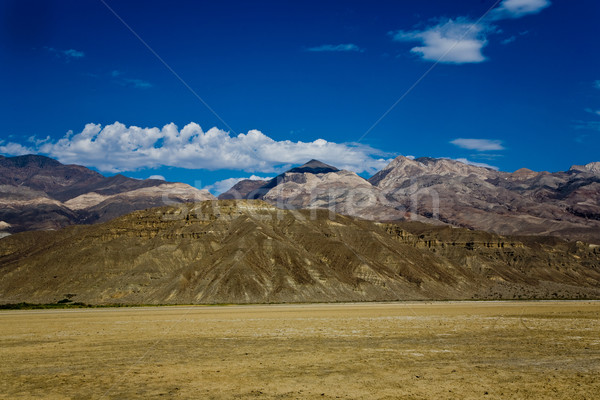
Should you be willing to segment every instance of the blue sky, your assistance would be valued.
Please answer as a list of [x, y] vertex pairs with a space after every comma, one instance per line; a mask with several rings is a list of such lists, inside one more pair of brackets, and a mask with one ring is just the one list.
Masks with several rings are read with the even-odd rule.
[[520, 168], [555, 171], [600, 159], [600, 53], [598, 49], [600, 3], [595, 0], [581, 0], [363, 1], [193, 1], [3, 0], [0, 4], [0, 154], [38, 153], [91, 167], [107, 175], [119, 172], [139, 179], [159, 174], [168, 180], [221, 189], [233, 181], [217, 183], [228, 178], [271, 176], [293, 165], [316, 158], [368, 176], [396, 155], [446, 157], [490, 165], [509, 172]]

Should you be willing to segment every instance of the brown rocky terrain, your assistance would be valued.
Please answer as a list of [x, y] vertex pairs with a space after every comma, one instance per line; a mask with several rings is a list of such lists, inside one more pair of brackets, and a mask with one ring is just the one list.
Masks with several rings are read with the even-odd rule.
[[467, 164], [455, 160], [427, 158], [411, 159], [399, 156], [367, 181], [353, 172], [341, 170], [315, 160], [286, 172], [259, 187], [259, 183], [240, 182], [238, 188], [232, 188], [223, 198], [243, 198], [262, 199], [281, 208], [322, 208], [343, 214], [378, 221], [414, 220], [439, 225], [445, 224], [507, 235], [550, 235], [573, 240], [581, 240], [600, 244], [600, 163], [576, 166], [565, 172], [536, 172], [525, 168], [509, 173]]
[[0, 237], [25, 230], [51, 230], [74, 224], [84, 224], [108, 221], [113, 218], [133, 211], [167, 204], [215, 199], [209, 192], [180, 183], [171, 183], [154, 179], [138, 180], [119, 175], [107, 177], [79, 165], [64, 165], [55, 160], [42, 156], [28, 155], [15, 157], [0, 157]]
[[[600, 162], [574, 167], [564, 172], [537, 172], [524, 168], [511, 173], [497, 171], [452, 160], [427, 158], [411, 159], [400, 156], [368, 180], [348, 171], [342, 170], [315, 160], [291, 169], [268, 181], [243, 180], [221, 195], [220, 199], [262, 199], [282, 209], [328, 209], [332, 212], [377, 221], [393, 221], [410, 220], [493, 232], [503, 235], [547, 235], [600, 244]], [[176, 184], [155, 180], [136, 180], [119, 175], [108, 178], [80, 166], [66, 166], [42, 156], [0, 157], [0, 236], [24, 230], [41, 229], [54, 229], [73, 224], [103, 222], [132, 211], [172, 203], [213, 199], [212, 195], [183, 184]]]
[[405, 206], [408, 212], [454, 225], [509, 235], [552, 235], [565, 238], [600, 243], [600, 175], [597, 163], [572, 167], [569, 171], [552, 173], [523, 169], [510, 173], [464, 164], [454, 160], [423, 158], [413, 160], [400, 156], [369, 180], [375, 186], [383, 190], [390, 201], [396, 204]]
[[251, 197], [251, 193], [255, 193], [254, 192], [269, 182], [266, 180], [260, 180], [244, 179], [236, 184], [227, 191], [219, 195], [217, 199], [222, 200], [246, 199]]
[[414, 222], [398, 224], [377, 223], [331, 213], [326, 210], [281, 210], [262, 201], [210, 201], [138, 211], [102, 224], [69, 227], [53, 232], [44, 231], [24, 232], [0, 239], [0, 303], [30, 302], [39, 303], [57, 302], [68, 295], [75, 301], [96, 304], [116, 303], [153, 304], [372, 301], [419, 299], [574, 298], [600, 298], [600, 247], [579, 242], [567, 242], [556, 238], [510, 237], [458, 228], [432, 226]]
[[280, 208], [297, 209], [305, 209], [322, 208], [343, 214], [373, 220], [398, 220], [404, 218], [406, 212], [402, 209], [398, 210], [385, 196], [381, 190], [353, 172], [339, 169], [316, 160], [312, 160], [302, 166], [290, 169], [250, 192], [242, 198], [253, 199], [262, 199]]

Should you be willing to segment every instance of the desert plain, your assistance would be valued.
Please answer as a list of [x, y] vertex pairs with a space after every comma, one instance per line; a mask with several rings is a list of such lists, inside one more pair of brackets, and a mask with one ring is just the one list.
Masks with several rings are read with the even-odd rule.
[[427, 302], [219, 306], [187, 306], [5, 311], [0, 312], [0, 399], [36, 398], [63, 399], [180, 398], [209, 399], [253, 398], [276, 399], [543, 399], [594, 399], [600, 392], [600, 302], [590, 301]]

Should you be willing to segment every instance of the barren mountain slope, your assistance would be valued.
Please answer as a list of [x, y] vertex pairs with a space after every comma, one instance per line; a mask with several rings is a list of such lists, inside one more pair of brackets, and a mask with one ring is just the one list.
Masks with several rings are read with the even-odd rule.
[[156, 179], [139, 180], [117, 175], [107, 178], [82, 166], [72, 165], [64, 165], [55, 160], [42, 156], [30, 155], [6, 158], [0, 156], [0, 220], [3, 224], [0, 228], [0, 236], [26, 230], [51, 230], [74, 224], [101, 222], [136, 210], [168, 204], [215, 199], [209, 192], [179, 183], [169, 183]]
[[265, 180], [258, 180], [244, 179], [233, 186], [227, 191], [219, 195], [217, 199], [222, 200], [245, 199], [253, 197], [253, 193], [258, 189], [269, 182]]
[[75, 165], [64, 165], [57, 161], [48, 157], [33, 155], [23, 155], [25, 156], [9, 157], [0, 156], [0, 184], [21, 187], [26, 187], [46, 193], [51, 197], [58, 199], [60, 193], [66, 190], [80, 190], [85, 187], [103, 182], [106, 178], [98, 173], [81, 166]]
[[302, 166], [294, 168], [277, 176], [261, 187], [253, 191], [248, 198], [264, 200], [280, 208], [301, 209], [323, 208], [338, 213], [373, 220], [400, 220], [406, 215], [403, 207], [396, 208], [382, 193], [380, 189], [376, 188], [363, 178], [353, 172], [341, 170], [316, 160], [312, 160]]
[[525, 234], [554, 235], [572, 239], [579, 239], [600, 243], [600, 176], [596, 174], [593, 165], [573, 168], [566, 172], [535, 172], [523, 169], [512, 173], [500, 172], [451, 160], [424, 158], [413, 160], [400, 156], [368, 181], [384, 192], [388, 199], [393, 203], [405, 206], [411, 213], [442, 221], [453, 225], [505, 234]]
[[69, 227], [56, 232], [25, 232], [0, 239], [0, 301], [6, 303], [21, 302], [56, 302], [69, 294], [76, 301], [91, 303], [198, 303], [398, 300], [403, 299], [542, 298], [571, 298], [600, 297], [600, 249], [580, 243], [568, 243], [555, 239], [518, 239], [448, 227], [444, 229], [413, 223], [402, 225], [375, 223], [339, 215], [332, 216], [327, 210], [281, 210], [261, 201], [240, 201], [215, 201], [138, 211], [103, 224]]

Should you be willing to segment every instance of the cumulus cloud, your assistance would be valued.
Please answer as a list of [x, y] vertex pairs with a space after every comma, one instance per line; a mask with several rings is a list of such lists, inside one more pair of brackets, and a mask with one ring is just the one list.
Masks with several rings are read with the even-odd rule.
[[308, 47], [307, 51], [314, 52], [364, 52], [364, 50], [354, 44], [340, 44], [336, 45], [328, 44], [323, 45], [309, 48]]
[[479, 63], [485, 61], [486, 57], [482, 54], [482, 50], [487, 44], [487, 40], [485, 35], [491, 28], [484, 24], [471, 22], [464, 18], [459, 18], [455, 20], [450, 19], [421, 31], [400, 31], [391, 32], [394, 41], [420, 42], [421, 46], [413, 47], [410, 51], [421, 56], [425, 60], [446, 63], [462, 64], [465, 63]]
[[228, 190], [232, 187], [239, 182], [243, 180], [269, 180], [274, 177], [262, 177], [255, 175], [249, 176], [251, 177], [231, 178], [225, 179], [204, 187], [204, 189], [208, 190], [215, 195], [218, 195]]
[[491, 20], [513, 19], [520, 18], [527, 15], [536, 14], [540, 12], [551, 5], [550, 0], [503, 0], [499, 6], [491, 11], [489, 16]]
[[165, 177], [161, 175], [152, 175], [146, 179], [150, 179], [166, 181]]
[[480, 139], [472, 139], [458, 138], [450, 141], [450, 143], [462, 148], [471, 150], [482, 151], [492, 151], [503, 150], [505, 149], [502, 144], [502, 141], [498, 140]]
[[[59, 140], [44, 142], [32, 148], [30, 152], [46, 154], [64, 163], [74, 163], [94, 167], [101, 171], [113, 173], [166, 166], [194, 169], [225, 169], [267, 173], [280, 171], [294, 164], [301, 164], [314, 158], [341, 168], [359, 172], [375, 172], [387, 164], [391, 155], [368, 146], [354, 143], [337, 143], [319, 139], [309, 142], [284, 140], [276, 141], [256, 129], [244, 134], [232, 135], [215, 127], [204, 132], [198, 124], [190, 123], [181, 129], [172, 123], [161, 128], [129, 126], [116, 122], [103, 127], [98, 124], [87, 124], [80, 133], [69, 132]], [[9, 143], [0, 148], [1, 152], [8, 154], [23, 151], [24, 147], [17, 143]]]
[[23, 146], [20, 144], [11, 142], [6, 144], [2, 141], [0, 141], [0, 153], [14, 156], [18, 156], [23, 155], [35, 153], [33, 149]]

